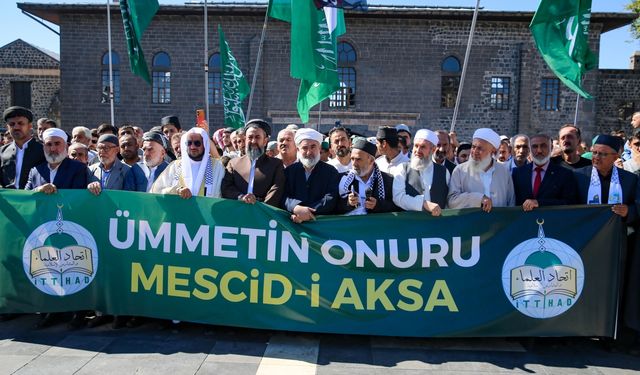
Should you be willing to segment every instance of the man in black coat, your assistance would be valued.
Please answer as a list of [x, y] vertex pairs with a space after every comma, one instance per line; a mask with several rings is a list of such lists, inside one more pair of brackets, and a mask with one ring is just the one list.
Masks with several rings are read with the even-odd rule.
[[571, 171], [549, 161], [552, 147], [552, 140], [547, 134], [537, 134], [530, 139], [532, 163], [515, 168], [512, 175], [513, 180], [517, 206], [522, 206], [524, 211], [530, 211], [540, 206], [567, 205], [576, 203], [577, 188], [575, 180]]
[[286, 179], [283, 207], [292, 213], [291, 218], [296, 224], [315, 219], [315, 215], [333, 214], [338, 198], [338, 189], [339, 175], [335, 167], [320, 161], [320, 145], [323, 135], [313, 129], [303, 128], [296, 131], [295, 141], [298, 152], [298, 162], [292, 164], [284, 170]]
[[9, 132], [13, 138], [13, 142], [5, 145], [0, 148], [0, 187], [15, 189], [24, 189], [27, 181], [30, 170], [37, 165], [45, 162], [43, 150], [43, 146], [32, 138], [33, 125], [32, 125], [33, 115], [31, 111], [22, 107], [14, 106], [6, 109], [3, 114], [3, 118], [5, 122]]
[[375, 161], [377, 146], [363, 138], [358, 138], [352, 143], [351, 156], [352, 170], [342, 175], [339, 185], [340, 198], [337, 208], [337, 213], [347, 213], [351, 215], [358, 215], [370, 213], [378, 213], [400, 211], [393, 201], [393, 176], [380, 170]]

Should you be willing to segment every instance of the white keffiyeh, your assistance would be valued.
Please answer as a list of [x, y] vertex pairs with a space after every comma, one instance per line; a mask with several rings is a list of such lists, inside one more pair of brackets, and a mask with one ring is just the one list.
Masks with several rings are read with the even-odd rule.
[[[203, 181], [205, 182], [205, 196], [211, 196], [213, 193], [213, 165], [209, 156], [210, 148], [210, 144], [207, 132], [199, 127], [194, 127], [181, 136], [181, 147], [182, 157], [180, 161], [181, 173], [186, 187], [190, 189], [191, 194], [195, 196], [199, 194]], [[203, 161], [207, 161], [205, 163], [193, 161], [188, 154], [188, 148], [187, 144], [188, 136], [194, 133], [201, 136], [204, 147]], [[198, 168], [193, 168], [195, 164], [200, 164]]]
[[[614, 165], [612, 169], [611, 179], [609, 189], [609, 195], [606, 204], [621, 204], [623, 201], [622, 190], [617, 169]], [[589, 190], [588, 188], [587, 204], [602, 204], [601, 193], [601, 182], [596, 168], [592, 168], [590, 183]]]

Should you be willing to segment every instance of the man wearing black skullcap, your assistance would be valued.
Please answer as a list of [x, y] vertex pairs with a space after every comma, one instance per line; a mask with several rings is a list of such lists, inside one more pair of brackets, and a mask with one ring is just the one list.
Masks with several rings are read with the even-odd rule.
[[161, 119], [161, 128], [163, 133], [167, 139], [171, 139], [172, 135], [181, 132], [181, 125], [178, 117], [174, 115], [170, 116], [166, 116]]
[[43, 150], [43, 145], [33, 140], [32, 136], [33, 126], [32, 128], [33, 115], [30, 110], [22, 107], [14, 106], [6, 109], [3, 114], [4, 121], [9, 132], [13, 139], [13, 142], [6, 144], [0, 148], [0, 186], [4, 188], [23, 189], [26, 185], [29, 173], [32, 168], [46, 161]]
[[376, 137], [378, 152], [382, 155], [376, 159], [376, 164], [381, 171], [388, 173], [394, 176], [401, 172], [402, 167], [402, 163], [408, 162], [409, 158], [407, 155], [403, 154], [399, 144], [399, 137], [397, 129], [392, 127], [381, 127], [378, 131]]
[[352, 169], [341, 177], [339, 184], [340, 199], [337, 208], [338, 212], [350, 215], [361, 215], [369, 213], [376, 213], [400, 211], [393, 201], [393, 176], [380, 170], [375, 161], [377, 146], [363, 138], [357, 138], [353, 143], [351, 149], [351, 159]]
[[246, 142], [244, 155], [231, 159], [227, 165], [225, 175], [222, 181], [221, 189], [222, 197], [229, 199], [236, 199], [250, 204], [254, 204], [259, 201], [279, 208], [284, 193], [285, 183], [284, 167], [280, 160], [268, 157], [264, 152], [271, 133], [271, 126], [264, 120], [255, 119], [247, 122], [245, 129]]
[[624, 141], [618, 137], [603, 134], [598, 136], [592, 148], [592, 166], [585, 167], [574, 170], [578, 186], [579, 204], [610, 204], [614, 213], [620, 216], [627, 225], [632, 225], [637, 219], [636, 199], [640, 197], [638, 177], [634, 174], [617, 167], [613, 164], [620, 156]]
[[165, 140], [163, 134], [156, 132], [148, 132], [143, 134], [143, 160], [138, 163], [138, 164], [145, 174], [147, 181], [147, 186], [146, 191], [149, 192], [154, 182], [166, 168], [169, 165], [165, 159], [166, 155]]

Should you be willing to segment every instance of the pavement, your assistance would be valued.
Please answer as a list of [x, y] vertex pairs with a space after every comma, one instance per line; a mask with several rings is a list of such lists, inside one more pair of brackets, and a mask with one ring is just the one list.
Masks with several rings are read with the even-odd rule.
[[541, 374], [634, 374], [640, 373], [640, 357], [605, 349], [602, 340], [583, 338], [559, 339], [480, 339], [421, 339], [411, 338], [299, 333], [189, 324], [183, 323], [179, 330], [169, 328], [157, 321], [151, 321], [139, 327], [113, 330], [110, 325], [70, 331], [64, 323], [45, 329], [33, 328], [39, 318], [35, 315], [25, 315], [12, 320], [0, 323], [0, 374], [154, 374], [281, 375], [319, 375], [342, 374], [354, 375], [473, 374], [497, 374], [518, 373]]

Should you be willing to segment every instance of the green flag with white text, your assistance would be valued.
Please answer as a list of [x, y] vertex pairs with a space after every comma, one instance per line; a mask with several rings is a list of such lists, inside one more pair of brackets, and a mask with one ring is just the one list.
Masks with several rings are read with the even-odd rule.
[[141, 46], [140, 41], [144, 32], [150, 23], [153, 17], [159, 8], [159, 4], [157, 0], [120, 0], [120, 5], [128, 51], [131, 69], [133, 73], [139, 76], [149, 83], [151, 83], [151, 79]]
[[597, 58], [590, 49], [588, 44], [589, 38], [589, 27], [591, 15], [591, 0], [542, 0], [539, 7], [534, 16], [530, 25], [530, 29], [536, 44], [543, 58], [558, 78], [574, 91], [585, 98], [593, 97], [582, 88], [582, 78], [585, 72], [597, 67]]
[[245, 120], [245, 116], [242, 107], [242, 101], [247, 97], [250, 92], [250, 88], [236, 60], [232, 54], [228, 43], [225, 38], [224, 32], [219, 24], [218, 29], [220, 40], [220, 52], [222, 67], [222, 87], [224, 102], [224, 124], [231, 127], [240, 128], [244, 126]]

